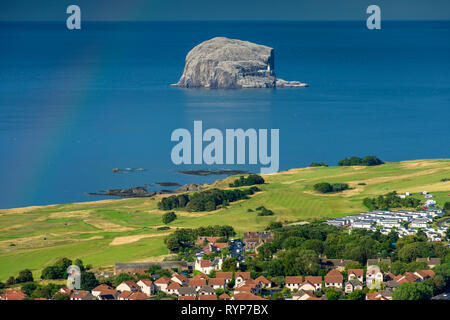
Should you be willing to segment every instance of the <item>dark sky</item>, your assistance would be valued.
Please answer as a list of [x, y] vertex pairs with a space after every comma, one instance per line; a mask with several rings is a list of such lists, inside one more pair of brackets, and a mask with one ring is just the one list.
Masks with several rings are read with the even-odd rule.
[[363, 20], [367, 18], [366, 9], [371, 3], [381, 6], [382, 20], [450, 20], [450, 0], [306, 0], [145, 0], [0, 0], [0, 21], [63, 21], [67, 18], [66, 9], [68, 5], [75, 4], [81, 7], [83, 21], [141, 21], [164, 20]]

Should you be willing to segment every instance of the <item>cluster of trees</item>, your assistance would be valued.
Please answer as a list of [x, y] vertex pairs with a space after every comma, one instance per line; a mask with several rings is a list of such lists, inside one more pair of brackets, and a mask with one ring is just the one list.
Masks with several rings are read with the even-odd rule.
[[270, 216], [274, 215], [273, 211], [268, 209], [263, 206], [261, 206], [257, 208], [256, 207], [256, 211], [258, 211], [258, 216]]
[[202, 227], [195, 229], [179, 229], [175, 231], [171, 234], [165, 238], [165, 243], [168, 249], [172, 252], [179, 252], [184, 250], [184, 249], [193, 247], [198, 236], [218, 236], [228, 240], [228, 238], [237, 235], [232, 226], [218, 226], [214, 226]]
[[343, 159], [343, 160], [338, 161], [338, 166], [374, 166], [384, 164], [384, 162], [375, 156], [366, 156], [362, 158], [355, 156], [351, 156], [353, 157]]
[[324, 167], [328, 167], [328, 164], [327, 164], [323, 162], [312, 162], [310, 165], [310, 167], [319, 167], [323, 166]]
[[345, 190], [349, 189], [349, 185], [345, 183], [337, 183], [331, 184], [327, 182], [320, 182], [322, 183], [318, 183], [313, 186], [314, 190], [321, 193], [340, 192], [344, 190]]
[[254, 186], [247, 189], [238, 189], [226, 190], [214, 189], [196, 192], [192, 194], [175, 195], [164, 198], [158, 203], [158, 207], [163, 210], [171, 210], [175, 208], [184, 208], [188, 211], [198, 212], [199, 211], [211, 211], [215, 210], [220, 206], [226, 206], [231, 202], [249, 198], [247, 197], [261, 190]]
[[375, 198], [365, 198], [362, 203], [370, 210], [387, 210], [391, 208], [416, 208], [421, 204], [421, 200], [417, 199], [413, 197], [400, 198], [395, 191], [383, 195], [385, 196], [381, 195]]
[[264, 180], [260, 175], [254, 174], [250, 174], [250, 175], [246, 177], [242, 176], [238, 179], [237, 179], [232, 183], [229, 184], [230, 187], [234, 187], [249, 186], [259, 184], [264, 184], [265, 181]]
[[167, 224], [173, 221], [177, 218], [176, 214], [173, 212], [170, 212], [163, 214], [162, 218], [162, 222], [165, 224]]
[[450, 202], [445, 202], [444, 206], [443, 207], [444, 212], [445, 210], [445, 215], [449, 215], [450, 213]]
[[387, 266], [380, 266], [383, 271], [392, 271], [399, 273], [429, 268], [425, 264], [416, 262], [416, 258], [433, 257], [439, 257], [443, 261], [450, 260], [450, 249], [445, 247], [442, 243], [427, 241], [426, 236], [420, 235], [407, 236], [400, 239], [394, 230], [386, 236], [380, 233], [362, 229], [354, 230], [350, 234], [342, 229], [319, 222], [312, 222], [311, 224], [280, 227], [273, 225], [274, 241], [260, 246], [256, 258], [240, 264], [240, 268], [248, 271], [273, 277], [279, 277], [291, 275], [326, 275], [326, 270], [321, 268], [320, 257], [348, 259], [358, 261], [360, 267], [366, 265], [368, 259], [382, 257], [390, 257], [393, 262], [391, 269]]

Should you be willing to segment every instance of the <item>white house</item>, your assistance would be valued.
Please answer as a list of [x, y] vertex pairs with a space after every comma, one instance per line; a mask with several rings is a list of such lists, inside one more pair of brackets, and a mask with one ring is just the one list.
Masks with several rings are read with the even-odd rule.
[[138, 281], [137, 284], [140, 288], [140, 291], [144, 293], [149, 296], [155, 293], [156, 291], [156, 290], [155, 286], [151, 280], [147, 279], [142, 279]]
[[129, 281], [125, 281], [118, 285], [116, 289], [117, 290], [121, 292], [126, 291], [135, 292], [140, 290], [140, 288], [134, 281], [128, 280]]

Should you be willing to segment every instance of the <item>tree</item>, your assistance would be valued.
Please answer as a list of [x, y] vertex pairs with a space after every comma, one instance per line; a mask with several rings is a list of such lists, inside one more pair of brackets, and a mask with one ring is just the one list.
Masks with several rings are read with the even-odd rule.
[[134, 277], [127, 273], [120, 273], [120, 274], [116, 276], [113, 282], [113, 285], [116, 287], [121, 283], [125, 281], [132, 280], [132, 281], [136, 281], [136, 279]]
[[332, 192], [333, 189], [332, 188], [331, 184], [330, 184], [326, 182], [320, 182], [322, 183], [318, 183], [313, 186], [314, 190], [321, 193], [327, 193]]
[[81, 259], [77, 259], [74, 261], [74, 265], [78, 266], [80, 269], [80, 271], [85, 271], [85, 268]]
[[53, 296], [52, 300], [70, 300], [70, 299], [69, 295], [59, 292], [58, 292]]
[[347, 300], [363, 300], [365, 299], [365, 295], [363, 291], [361, 290], [355, 290], [346, 296]]
[[12, 276], [10, 276], [7, 280], [5, 284], [8, 286], [11, 286], [15, 284], [16, 282], [15, 278]]
[[28, 295], [26, 296], [31, 296], [33, 291], [37, 288], [37, 284], [34, 282], [26, 282], [28, 283], [24, 283], [21, 285], [21, 289]]
[[173, 212], [167, 212], [169, 213], [165, 213], [162, 217], [162, 220], [164, 224], [167, 224], [173, 221], [177, 218], [176, 214]]
[[64, 257], [57, 260], [54, 265], [57, 269], [59, 276], [60, 279], [65, 278], [67, 278], [67, 276], [66, 272], [68, 267], [72, 265], [72, 260], [69, 259], [65, 257]]
[[57, 267], [53, 266], [48, 266], [44, 268], [41, 274], [41, 279], [59, 279], [60, 277], [60, 275]]
[[341, 298], [342, 294], [340, 291], [333, 288], [327, 288], [325, 291], [325, 293], [328, 301], [329, 300], [339, 300]]
[[237, 271], [236, 260], [236, 258], [229, 258], [224, 261], [223, 262], [222, 267], [222, 271], [232, 272]]
[[30, 282], [34, 281], [32, 273], [29, 269], [26, 269], [19, 272], [19, 276], [16, 279], [16, 283], [19, 283]]
[[433, 293], [433, 288], [429, 283], [421, 282], [412, 282], [410, 283], [404, 283], [399, 286], [393, 293], [393, 300], [428, 300], [432, 297]]
[[94, 273], [90, 272], [82, 272], [81, 275], [81, 289], [83, 290], [90, 291], [94, 288], [99, 284], [97, 279], [96, 278]]

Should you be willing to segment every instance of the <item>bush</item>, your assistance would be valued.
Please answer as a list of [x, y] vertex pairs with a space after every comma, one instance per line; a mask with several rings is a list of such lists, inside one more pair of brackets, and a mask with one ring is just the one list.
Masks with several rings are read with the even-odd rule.
[[375, 198], [365, 198], [362, 203], [370, 210], [386, 210], [392, 208], [416, 208], [421, 204], [421, 200], [411, 197], [407, 197], [403, 199], [398, 197], [396, 192], [394, 191], [383, 195], [385, 196], [381, 195]]
[[345, 183], [336, 183], [332, 185], [332, 191], [335, 192], [341, 192], [341, 191], [349, 189], [349, 185]]
[[423, 281], [425, 282], [420, 282], [404, 283], [399, 286], [393, 293], [392, 300], [428, 300], [432, 297], [433, 293], [433, 288], [430, 283]]
[[162, 220], [164, 224], [167, 224], [173, 221], [177, 218], [176, 214], [173, 212], [167, 212], [169, 213], [165, 213], [162, 217]]
[[319, 167], [323, 166], [324, 167], [328, 167], [328, 165], [326, 163], [322, 162], [314, 162], [310, 164], [310, 167]]

